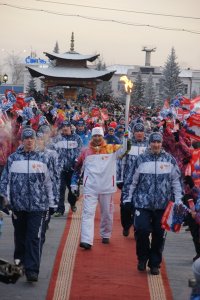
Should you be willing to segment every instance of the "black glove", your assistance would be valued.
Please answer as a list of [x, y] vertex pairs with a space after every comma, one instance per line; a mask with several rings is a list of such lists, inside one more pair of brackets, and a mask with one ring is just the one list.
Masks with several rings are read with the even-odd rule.
[[133, 203], [131, 202], [124, 202], [126, 203], [122, 203], [122, 205], [125, 209], [129, 210], [133, 208]]
[[49, 214], [52, 215], [57, 211], [57, 208], [53, 207], [49, 207]]
[[4, 212], [5, 214], [10, 215], [10, 212], [11, 208], [10, 204], [7, 204], [7, 200], [6, 202], [4, 198], [0, 196], [0, 210]]
[[183, 161], [182, 159], [183, 164], [188, 164], [190, 162], [190, 158], [183, 158]]
[[179, 132], [177, 131], [173, 133], [174, 137], [176, 142], [179, 142]]
[[157, 126], [153, 128], [153, 132], [159, 132], [159, 126], [158, 128]]
[[167, 129], [166, 128], [166, 120], [164, 118], [163, 123], [163, 124], [162, 127], [163, 125], [163, 130]]
[[134, 209], [133, 204], [132, 202], [125, 202], [127, 203], [122, 203], [121, 206], [121, 211], [125, 213], [126, 214], [133, 214], [134, 213]]
[[10, 205], [6, 205], [2, 210], [5, 214], [10, 215], [10, 209], [11, 211]]
[[194, 187], [194, 183], [192, 177], [190, 176], [185, 176], [184, 179], [184, 183], [188, 185], [189, 185], [190, 188], [193, 188]]
[[123, 182], [119, 182], [118, 181], [117, 186], [121, 191], [123, 187]]
[[23, 118], [20, 116], [18, 116], [16, 120], [17, 123], [21, 124], [23, 122]]
[[127, 151], [130, 151], [131, 149], [132, 143], [130, 139], [128, 139], [127, 142]]

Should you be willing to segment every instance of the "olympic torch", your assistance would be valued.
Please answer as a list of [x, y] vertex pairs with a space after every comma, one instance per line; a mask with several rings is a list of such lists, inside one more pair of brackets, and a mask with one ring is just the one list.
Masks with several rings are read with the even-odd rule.
[[[125, 76], [120, 77], [120, 81], [124, 82], [125, 90], [126, 94], [126, 98], [125, 113], [125, 132], [129, 131], [128, 130], [129, 118], [129, 110], [131, 94], [133, 86], [133, 82], [132, 81], [128, 79], [128, 77], [124, 75]], [[126, 141], [126, 147], [127, 145], [127, 139], [125, 139]]]
[[130, 95], [133, 87], [133, 83], [132, 81], [128, 79], [128, 77], [124, 75], [125, 76], [120, 77], [120, 81], [124, 82], [125, 86], [126, 98], [125, 115], [125, 128], [126, 132], [128, 130], [129, 116], [129, 111], [130, 99]]

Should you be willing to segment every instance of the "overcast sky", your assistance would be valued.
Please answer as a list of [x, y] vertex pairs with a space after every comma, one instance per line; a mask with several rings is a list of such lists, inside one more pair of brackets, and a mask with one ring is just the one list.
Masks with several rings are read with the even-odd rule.
[[[156, 52], [152, 54], [151, 63], [153, 65], [160, 66], [164, 65], [173, 45], [174, 46], [179, 63], [181, 67], [200, 69], [200, 0], [111, 0], [61, 0], [56, 3], [48, 3], [53, 0], [46, 1], [32, 0], [0, 0], [0, 3], [8, 4], [27, 8], [48, 10], [57, 13], [85, 16], [92, 18], [110, 19], [126, 23], [152, 25], [168, 28], [184, 29], [199, 32], [199, 34], [195, 34], [184, 32], [162, 30], [146, 27], [130, 26], [112, 22], [94, 21], [74, 16], [68, 16], [56, 15], [38, 11], [18, 9], [10, 7], [6, 5], [0, 5], [1, 34], [0, 43], [1, 56], [0, 63], [5, 58], [7, 51], [26, 56], [30, 54], [31, 49], [36, 51], [38, 56], [42, 57], [43, 51], [52, 51], [57, 40], [60, 48], [60, 53], [69, 51], [70, 45], [71, 32], [73, 31], [75, 36], [75, 50], [80, 53], [85, 54], [90, 54], [99, 53], [107, 65], [118, 64], [138, 64], [143, 65], [145, 60], [145, 53], [141, 51], [143, 46], [156, 47]], [[186, 18], [176, 18], [129, 12], [134, 10], [138, 12], [145, 12], [194, 17], [194, 19]], [[60, 3], [75, 4], [105, 8], [123, 10], [127, 10], [128, 12], [98, 9], [59, 4]], [[25, 55], [22, 51], [26, 50]]]

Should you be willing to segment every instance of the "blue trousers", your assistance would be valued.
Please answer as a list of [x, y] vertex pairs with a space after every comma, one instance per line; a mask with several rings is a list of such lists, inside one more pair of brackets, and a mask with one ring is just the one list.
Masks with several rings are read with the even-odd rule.
[[68, 189], [68, 201], [71, 207], [75, 205], [77, 198], [76, 196], [72, 194], [70, 184], [71, 186], [71, 179], [73, 172], [74, 171], [62, 171], [60, 176], [60, 196], [59, 200], [58, 207], [57, 211], [63, 214], [65, 211], [65, 206], [64, 204], [65, 200], [65, 196], [66, 186]]
[[120, 212], [121, 224], [124, 230], [129, 230], [132, 225], [133, 227], [134, 219], [134, 208], [132, 203], [127, 203], [125, 204], [121, 203], [120, 206]]
[[[164, 248], [165, 236], [165, 231], [161, 227], [161, 221], [164, 211], [165, 210], [157, 210], [153, 211], [145, 209], [140, 209], [136, 208], [135, 213], [135, 218], [134, 223], [136, 243], [136, 253], [139, 261], [143, 261], [147, 262], [148, 260], [148, 265], [150, 268], [155, 267], [160, 267], [162, 260], [162, 253]], [[149, 238], [151, 233], [151, 239]]]
[[20, 259], [25, 268], [25, 272], [32, 272], [39, 273], [40, 261], [42, 252], [42, 248], [44, 243], [45, 237], [45, 221], [46, 211], [33, 212], [19, 211], [13, 211], [12, 218], [14, 229], [14, 240], [15, 246], [14, 255], [14, 259]]

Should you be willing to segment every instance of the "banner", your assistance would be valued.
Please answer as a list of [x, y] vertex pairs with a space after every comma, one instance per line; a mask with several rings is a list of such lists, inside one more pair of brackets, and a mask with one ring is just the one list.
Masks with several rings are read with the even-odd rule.
[[188, 213], [188, 210], [186, 206], [182, 204], [177, 204], [171, 201], [170, 200], [166, 208], [161, 221], [162, 228], [168, 231], [177, 232], [179, 232], [181, 227], [181, 225], [184, 221], [185, 218]]

